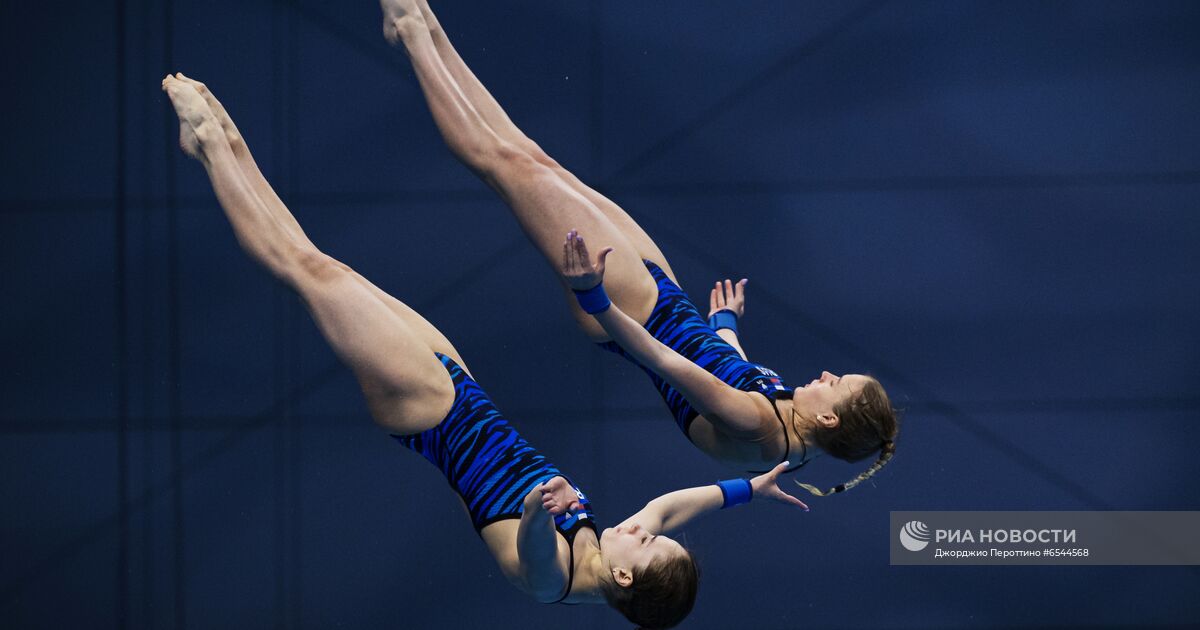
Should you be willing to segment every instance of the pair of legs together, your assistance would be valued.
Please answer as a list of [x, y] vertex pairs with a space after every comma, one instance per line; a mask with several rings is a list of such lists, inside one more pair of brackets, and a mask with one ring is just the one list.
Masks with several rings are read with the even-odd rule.
[[[529, 238], [556, 272], [561, 268], [564, 238], [571, 229], [586, 235], [597, 251], [609, 246], [615, 249], [608, 257], [604, 281], [609, 295], [628, 315], [642, 323], [649, 317], [657, 298], [657, 287], [642, 261], [649, 260], [661, 267], [674, 281], [674, 275], [663, 254], [641, 227], [620, 207], [579, 180], [549, 156], [511, 121], [505, 112], [458, 55], [426, 0], [382, 0], [385, 37], [394, 44], [401, 45], [410, 59], [435, 122], [452, 153], [502, 197]], [[564, 283], [570, 309], [581, 329], [596, 342], [609, 338], [595, 320], [580, 309]]]
[[[203, 164], [240, 244], [254, 260], [299, 294], [318, 326], [338, 356], [355, 372], [375, 420], [393, 433], [415, 433], [437, 424], [451, 405], [454, 393], [434, 352], [447, 355], [466, 368], [454, 346], [423, 317], [340, 262], [318, 250], [263, 176], [236, 125], [206, 86], [181, 74], [165, 78], [163, 84], [181, 120], [181, 148]], [[560, 259], [563, 238], [570, 229], [578, 229], [599, 245], [617, 248], [609, 258], [606, 285], [612, 298], [634, 317], [644, 320], [653, 308], [657, 291], [641, 260], [651, 259], [670, 274], [670, 268], [656, 245], [621, 208], [577, 179], [546, 154], [517, 128], [456, 53], [426, 2], [384, 1], [385, 31], [391, 41], [404, 43], [437, 124], [453, 153], [503, 197], [532, 241], [555, 269]], [[570, 307], [582, 329], [595, 340], [606, 339], [602, 329], [571, 300]]]
[[438, 424], [450, 409], [455, 390], [435, 352], [444, 354], [465, 367], [457, 351], [440, 332], [416, 312], [340, 262], [321, 252], [312, 242], [260, 172], [244, 140], [227, 113], [205, 85], [179, 74], [165, 77], [161, 86], [168, 94], [180, 120], [180, 142], [184, 151], [204, 165], [216, 194], [242, 248], [260, 265], [299, 294], [333, 351], [354, 371], [375, 421], [393, 434], [418, 433]]

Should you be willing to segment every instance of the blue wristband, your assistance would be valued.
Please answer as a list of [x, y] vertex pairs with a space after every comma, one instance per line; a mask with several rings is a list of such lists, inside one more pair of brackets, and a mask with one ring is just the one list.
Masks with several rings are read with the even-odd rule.
[[591, 289], [583, 290], [573, 290], [576, 298], [579, 304], [584, 311], [589, 314], [597, 314], [605, 311], [611, 306], [611, 301], [605, 292], [602, 282]]
[[715, 331], [724, 328], [731, 329], [736, 335], [738, 332], [737, 323], [738, 317], [734, 312], [727, 309], [717, 311], [717, 312], [710, 316], [708, 322], [710, 327]]
[[753, 495], [752, 485], [749, 480], [742, 478], [720, 481], [716, 484], [721, 489], [724, 499], [724, 501], [721, 509], [741, 504], [750, 502]]

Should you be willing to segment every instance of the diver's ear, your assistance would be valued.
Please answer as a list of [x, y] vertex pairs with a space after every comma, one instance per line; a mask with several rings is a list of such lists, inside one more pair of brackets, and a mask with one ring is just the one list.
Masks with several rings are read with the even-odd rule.
[[630, 571], [622, 567], [611, 568], [613, 579], [618, 585], [624, 588], [629, 588], [633, 583], [633, 576]]
[[832, 413], [818, 414], [816, 417], [817, 423], [823, 427], [829, 429], [835, 428], [839, 425], [840, 420], [836, 413]]

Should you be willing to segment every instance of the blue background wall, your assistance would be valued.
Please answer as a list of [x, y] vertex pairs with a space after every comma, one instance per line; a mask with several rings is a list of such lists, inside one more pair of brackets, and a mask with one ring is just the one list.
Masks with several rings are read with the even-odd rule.
[[[705, 574], [690, 628], [1091, 626], [1200, 623], [1196, 567], [889, 567], [889, 510], [1198, 510], [1200, 375], [1200, 6], [1192, 2], [521, 2], [436, 4], [458, 49], [522, 127], [569, 168], [623, 205], [656, 239], [695, 298], [717, 277], [751, 278], [743, 339], [749, 355], [801, 383], [825, 369], [876, 373], [905, 412], [897, 459], [873, 483], [797, 514], [766, 504], [712, 517], [687, 529]], [[643, 376], [573, 331], [551, 275], [500, 203], [444, 150], [402, 54], [386, 48], [374, 2], [122, 0], [116, 3], [5, 3], [0, 21], [0, 75], [5, 77], [0, 207], [3, 375], [0, 381], [0, 620], [12, 628], [192, 627], [627, 627], [614, 611], [538, 606], [505, 583], [436, 470], [373, 429], [350, 373], [336, 362], [298, 302], [240, 253], [200, 168], [177, 151], [175, 119], [157, 84], [169, 69], [205, 79], [238, 120], [264, 170], [317, 243], [426, 315], [454, 341], [499, 405], [533, 442], [583, 482], [609, 525], [660, 492], [730, 475], [680, 437]], [[862, 468], [823, 460], [805, 479], [831, 486]]]

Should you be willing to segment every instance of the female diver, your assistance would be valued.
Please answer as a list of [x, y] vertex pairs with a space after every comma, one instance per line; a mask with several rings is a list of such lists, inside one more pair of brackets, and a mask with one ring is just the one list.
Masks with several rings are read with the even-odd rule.
[[610, 251], [603, 280], [614, 307], [594, 317], [572, 302], [570, 309], [579, 326], [594, 342], [633, 361], [648, 372], [685, 435], [704, 452], [717, 460], [752, 470], [770, 469], [781, 461], [797, 461], [800, 467], [822, 452], [853, 463], [879, 452], [877, 460], [858, 477], [826, 491], [801, 483], [813, 495], [823, 496], [850, 489], [882, 468], [893, 456], [898, 426], [896, 415], [882, 386], [872, 377], [857, 374], [835, 375], [825, 372], [803, 387], [789, 388], [776, 372], [746, 360], [736, 338], [736, 314], [740, 314], [745, 281], [718, 283], [711, 296], [715, 311], [710, 325], [682, 291], [661, 251], [639, 225], [615, 203], [583, 184], [520, 131], [457, 54], [426, 0], [382, 0], [384, 37], [407, 52], [435, 122], [452, 153], [502, 197], [529, 238], [555, 270], [559, 270], [564, 235], [583, 233], [595, 244]]
[[180, 142], [184, 151], [204, 165], [217, 197], [243, 249], [274, 276], [299, 294], [325, 338], [357, 377], [375, 422], [401, 442], [440, 468], [466, 505], [476, 530], [511, 583], [541, 602], [609, 603], [633, 622], [650, 627], [670, 627], [685, 618], [694, 603], [698, 574], [689, 552], [666, 535], [703, 513], [759, 497], [808, 508], [775, 485], [783, 465], [764, 475], [669, 493], [655, 499], [619, 525], [597, 533], [590, 504], [554, 465], [537, 452], [505, 421], [470, 374], [452, 344], [424, 318], [346, 266], [317, 249], [261, 174], [244, 140], [222, 106], [204, 85], [182, 75], [168, 76], [162, 82], [180, 120]]

